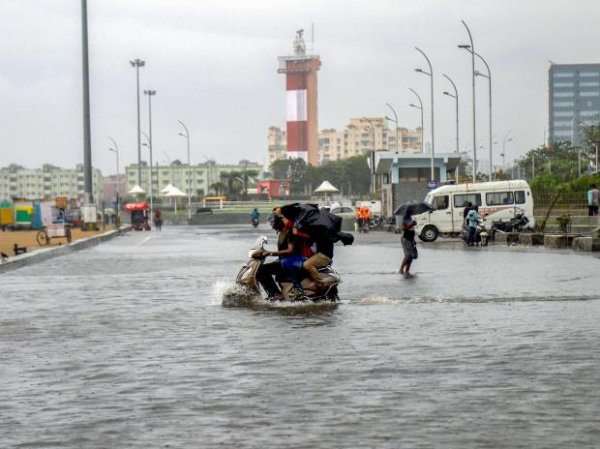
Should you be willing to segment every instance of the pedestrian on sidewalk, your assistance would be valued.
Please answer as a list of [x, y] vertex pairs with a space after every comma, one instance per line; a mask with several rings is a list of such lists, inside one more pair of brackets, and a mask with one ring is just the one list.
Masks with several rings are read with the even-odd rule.
[[598, 215], [600, 196], [600, 191], [597, 187], [595, 183], [592, 183], [587, 193], [588, 207], [588, 216], [596, 216]]

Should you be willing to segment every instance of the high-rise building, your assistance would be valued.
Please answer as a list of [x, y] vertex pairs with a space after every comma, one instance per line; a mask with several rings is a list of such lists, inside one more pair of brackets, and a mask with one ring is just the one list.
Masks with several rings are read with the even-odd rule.
[[575, 146], [580, 145], [582, 138], [581, 129], [585, 126], [598, 123], [600, 116], [600, 64], [551, 64], [548, 74], [549, 98], [549, 141], [569, 141]]
[[[388, 127], [388, 121], [383, 117], [360, 118], [351, 118], [349, 123], [344, 130], [339, 131], [332, 128], [322, 129], [318, 135], [318, 164], [345, 159], [362, 154], [366, 155], [371, 151], [395, 151], [397, 147], [400, 153], [416, 153], [421, 152], [421, 129], [410, 130], [401, 126], [397, 129]], [[268, 146], [269, 164], [276, 160], [285, 158], [290, 154], [286, 152], [285, 139], [286, 133], [279, 128], [273, 126], [268, 129]], [[401, 144], [396, 147], [396, 136]]]
[[289, 56], [280, 56], [278, 73], [286, 73], [287, 113], [287, 124], [286, 129], [288, 158], [301, 158], [313, 165], [318, 165], [318, 96], [317, 73], [321, 64], [319, 56], [307, 54], [305, 42], [303, 36], [303, 30], [298, 30], [294, 42], [294, 54]]

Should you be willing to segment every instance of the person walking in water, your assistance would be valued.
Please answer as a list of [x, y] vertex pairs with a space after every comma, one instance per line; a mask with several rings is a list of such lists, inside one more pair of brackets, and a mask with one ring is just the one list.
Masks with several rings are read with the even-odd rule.
[[417, 254], [415, 238], [415, 227], [417, 223], [412, 216], [412, 207], [408, 206], [402, 219], [401, 228], [403, 232], [401, 239], [404, 257], [399, 270], [405, 277], [412, 277], [409, 271], [413, 260], [417, 258]]

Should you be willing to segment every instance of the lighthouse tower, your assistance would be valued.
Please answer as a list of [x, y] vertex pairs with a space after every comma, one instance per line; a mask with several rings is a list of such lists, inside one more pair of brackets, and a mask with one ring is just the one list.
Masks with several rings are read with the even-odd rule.
[[318, 92], [317, 73], [321, 64], [319, 55], [307, 55], [305, 42], [303, 36], [303, 30], [297, 30], [294, 42], [294, 55], [278, 57], [279, 63], [278, 73], [286, 73], [287, 109], [287, 159], [300, 158], [313, 165], [318, 165]]

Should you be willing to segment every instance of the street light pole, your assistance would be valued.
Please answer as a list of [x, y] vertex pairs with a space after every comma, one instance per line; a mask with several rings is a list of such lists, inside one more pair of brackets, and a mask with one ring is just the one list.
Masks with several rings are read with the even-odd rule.
[[375, 174], [375, 129], [373, 124], [371, 120], [366, 117], [363, 117], [363, 120], [367, 121], [371, 130], [372, 141], [373, 147], [371, 151], [371, 158], [370, 156], [371, 164], [371, 193], [374, 194], [377, 186]]
[[151, 136], [147, 135], [146, 133], [142, 132], [142, 133], [147, 140], [149, 142], [142, 144], [145, 146], [149, 149], [150, 161], [150, 216], [153, 217], [153, 184], [152, 163], [153, 165], [152, 158], [153, 151], [152, 144], [152, 140]]
[[408, 89], [417, 97], [417, 98], [419, 102], [419, 106], [413, 104], [409, 104], [409, 106], [419, 109], [420, 109], [421, 121], [421, 153], [423, 153], [424, 149], [424, 129], [423, 110], [423, 106], [421, 98], [415, 90], [411, 88]]
[[423, 55], [429, 67], [429, 73], [419, 68], [415, 69], [418, 73], [422, 73], [430, 77], [431, 113], [431, 171], [430, 180], [433, 181], [435, 180], [434, 171], [434, 155], [435, 151], [434, 130], [434, 79], [432, 66], [428, 57], [422, 50], [417, 47], [414, 48]]
[[116, 155], [117, 180], [116, 197], [116, 206], [115, 223], [118, 227], [120, 223], [119, 217], [120, 205], [120, 185], [119, 162], [119, 151], [118, 146], [116, 142], [113, 138], [109, 136], [109, 139], [113, 144], [115, 148], [109, 148], [109, 151], [114, 152]]
[[91, 135], [90, 100], [89, 77], [89, 62], [88, 39], [87, 2], [87, 0], [81, 0], [82, 26], [82, 74], [83, 96], [83, 125], [84, 169], [84, 204], [87, 206], [93, 204], [93, 187], [92, 164]]
[[188, 220], [191, 220], [191, 192], [192, 188], [191, 179], [191, 173], [190, 150], [190, 140], [188, 128], [186, 126], [181, 120], [177, 121], [181, 124], [185, 131], [185, 134], [179, 132], [179, 135], [185, 137], [187, 141], [187, 147], [188, 169]]
[[482, 76], [488, 79], [489, 93], [489, 149], [490, 165], [489, 180], [492, 180], [493, 169], [492, 156], [493, 158], [492, 143], [492, 81], [491, 72], [489, 66], [483, 57], [477, 53], [474, 54], [479, 57], [486, 67], [488, 74], [486, 75], [478, 71], [474, 72], [476, 76]]
[[[476, 105], [475, 82], [475, 49], [471, 33], [469, 28], [464, 20], [461, 20], [466, 29], [469, 36], [470, 41], [470, 45], [472, 57], [472, 110], [473, 116], [472, 120], [473, 134], [473, 182], [476, 182], [477, 158], [477, 152], [476, 129]], [[467, 46], [459, 45], [459, 48], [463, 48]]]
[[384, 103], [391, 109], [394, 115], [394, 120], [393, 120], [387, 116], [386, 117], [387, 120], [391, 121], [395, 124], [396, 132], [396, 153], [399, 153], [399, 141], [398, 118], [396, 112], [392, 106], [388, 103]]
[[506, 143], [512, 141], [513, 139], [512, 137], [508, 138], [508, 134], [511, 132], [509, 131], [503, 140], [503, 147], [502, 145], [503, 151], [502, 155], [503, 159], [502, 165], [503, 169], [503, 173], [505, 170], [505, 153], [506, 155], [505, 147]]
[[451, 97], [455, 99], [455, 106], [456, 110], [455, 114], [456, 120], [456, 152], [459, 153], [459, 112], [458, 93], [457, 88], [455, 84], [451, 78], [445, 74], [442, 75], [450, 82], [454, 89], [454, 95], [444, 90], [443, 94]]
[[136, 83], [137, 105], [137, 136], [138, 158], [138, 184], [141, 188], [141, 146], [140, 113], [140, 100], [139, 77], [139, 68], [145, 66], [145, 61], [138, 58], [137, 59], [129, 61], [132, 67], [135, 67], [136, 71]]
[[147, 137], [149, 146], [150, 178], [150, 211], [152, 217], [153, 215], [153, 151], [152, 128], [152, 111], [151, 102], [152, 96], [156, 95], [156, 90], [144, 90], [144, 95], [148, 95], [149, 129], [149, 136]]

